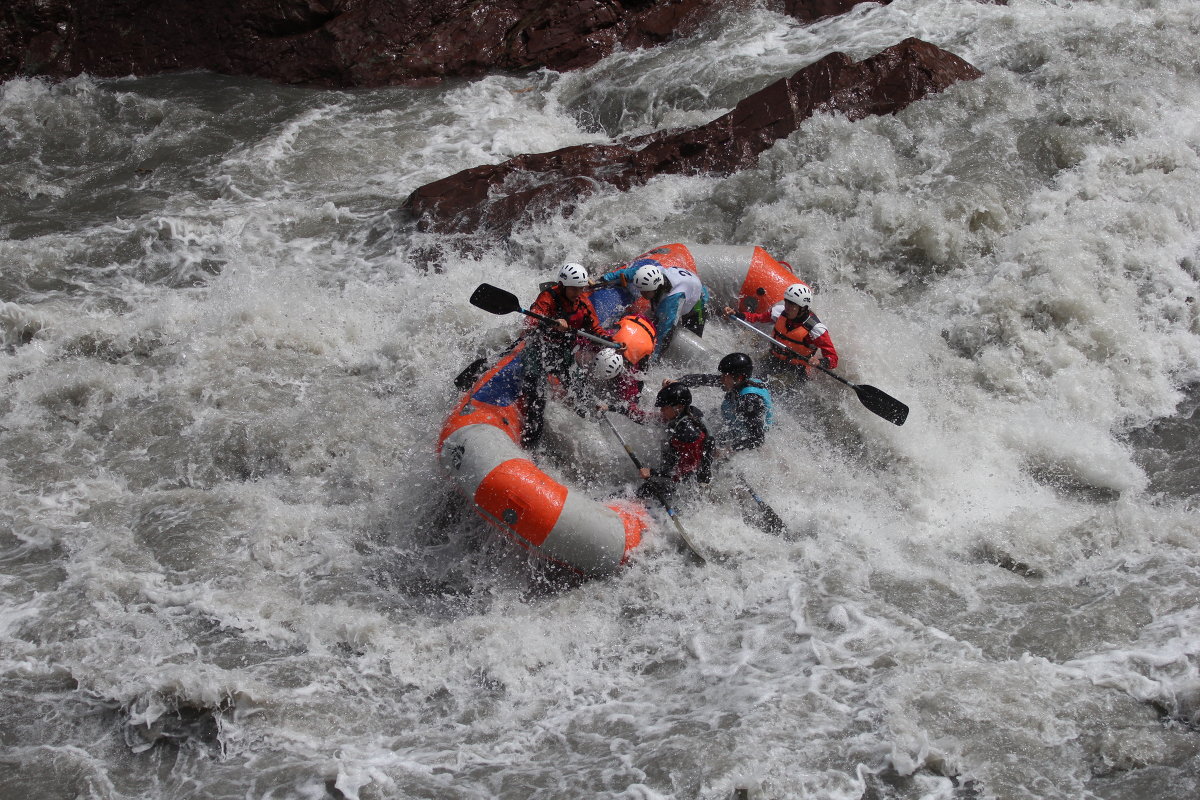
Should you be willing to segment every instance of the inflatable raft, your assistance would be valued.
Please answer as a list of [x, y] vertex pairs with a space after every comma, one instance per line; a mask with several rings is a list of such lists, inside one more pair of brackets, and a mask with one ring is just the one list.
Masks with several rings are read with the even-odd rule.
[[[524, 416], [519, 397], [523, 343], [503, 355], [464, 393], [444, 423], [438, 439], [438, 463], [458, 491], [483, 518], [529, 552], [589, 576], [604, 576], [617, 570], [641, 542], [650, 520], [646, 507], [637, 501], [602, 502], [588, 497], [581, 490], [549, 477], [520, 445]], [[785, 287], [799, 280], [787, 265], [755, 246], [689, 245], [678, 243], [654, 248], [639, 256], [696, 272], [712, 293], [714, 303], [734, 306], [741, 310], [765, 309], [782, 300]], [[692, 331], [678, 330], [665, 354], [672, 361], [710, 363], [713, 355]], [[604, 325], [612, 326], [622, 315], [629, 298], [620, 288], [604, 288], [592, 292], [592, 301]]]

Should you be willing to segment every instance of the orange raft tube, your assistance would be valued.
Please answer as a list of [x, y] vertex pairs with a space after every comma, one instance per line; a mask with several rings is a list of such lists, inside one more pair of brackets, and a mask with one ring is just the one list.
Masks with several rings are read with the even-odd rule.
[[795, 283], [804, 283], [793, 272], [789, 263], [775, 259], [760, 246], [706, 245], [675, 243], [656, 247], [638, 256], [635, 260], [647, 258], [654, 259], [665, 267], [678, 267], [696, 273], [718, 302], [727, 303], [742, 312], [764, 312], [783, 300], [786, 288]]
[[[709, 317], [726, 304], [742, 312], [764, 312], [782, 302], [786, 288], [795, 283], [804, 283], [792, 271], [789, 263], [775, 259], [760, 246], [708, 245], [674, 243], [655, 247], [627, 262], [626, 266], [640, 259], [653, 259], [664, 267], [675, 267], [696, 273], [712, 295]], [[690, 331], [677, 326], [664, 353], [674, 362], [710, 366], [714, 355], [699, 337]], [[603, 324], [610, 324], [627, 304], [636, 299], [628, 289], [614, 288], [592, 292], [592, 299]]]
[[480, 378], [460, 400], [443, 425], [438, 442], [438, 461], [458, 492], [472, 502], [479, 515], [528, 551], [588, 576], [609, 575], [627, 560], [630, 551], [639, 544], [649, 521], [645, 507], [631, 502], [615, 502], [606, 506], [557, 481], [540, 469], [520, 446], [523, 417], [518, 399], [523, 341]]

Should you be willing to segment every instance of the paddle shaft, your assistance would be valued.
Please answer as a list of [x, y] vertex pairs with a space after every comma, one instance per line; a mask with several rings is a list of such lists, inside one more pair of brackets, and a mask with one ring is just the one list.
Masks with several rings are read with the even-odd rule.
[[[602, 347], [617, 349], [623, 349], [623, 344], [617, 343], [589, 333], [575, 329], [573, 332], [578, 336], [588, 340]], [[517, 308], [518, 312], [540, 321], [546, 324], [555, 326], [561, 328], [558, 324], [558, 320], [553, 319], [522, 308]], [[569, 328], [567, 332], [573, 331]]]
[[[595, 282], [583, 288], [585, 292], [590, 293], [598, 290], [623, 285], [618, 281], [612, 281], [608, 282]], [[557, 285], [557, 281], [547, 281], [539, 284], [539, 291], [545, 291], [550, 289]]]
[[[683, 542], [691, 554], [701, 563], [706, 563], [706, 559], [694, 546], [678, 518], [675, 510], [662, 495], [656, 492], [655, 495], [662, 504], [673, 523]], [[601, 416], [612, 431], [640, 473], [643, 467], [639, 459], [607, 415], [602, 413]]]
[[623, 438], [619, 431], [607, 416], [608, 415], [602, 413], [601, 416], [610, 428], [630, 458], [637, 470], [641, 471], [643, 466], [640, 460], [632, 449]]

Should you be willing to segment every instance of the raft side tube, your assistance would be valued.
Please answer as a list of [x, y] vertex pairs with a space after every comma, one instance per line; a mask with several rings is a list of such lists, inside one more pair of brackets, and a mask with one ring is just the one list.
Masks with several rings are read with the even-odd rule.
[[708, 245], [676, 243], [652, 248], [638, 258], [655, 258], [666, 266], [675, 266], [695, 271], [711, 293], [715, 304], [728, 304], [742, 311], [766, 311], [783, 299], [784, 292], [789, 285], [802, 281], [794, 274], [789, 265], [776, 259], [760, 246], [722, 245]]
[[685, 328], [678, 327], [663, 353], [663, 358], [676, 367], [696, 369], [700, 365], [715, 365], [720, 355], [701, 338], [692, 331]]
[[526, 549], [591, 577], [612, 574], [627, 558], [629, 549], [639, 544], [648, 521], [643, 510], [608, 507], [552, 479], [534, 464], [506, 432], [488, 423], [477, 423], [458, 428], [445, 437], [439, 455], [439, 463], [460, 494], [471, 500], [480, 515]]

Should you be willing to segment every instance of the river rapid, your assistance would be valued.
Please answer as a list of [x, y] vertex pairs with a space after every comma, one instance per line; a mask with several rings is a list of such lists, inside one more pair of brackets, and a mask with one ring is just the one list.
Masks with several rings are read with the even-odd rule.
[[[582, 72], [492, 77], [434, 87], [324, 92], [206, 74], [0, 84], [0, 796], [15, 798], [705, 798], [1146, 800], [1200, 795], [1200, 524], [1197, 519], [1200, 358], [1200, 6], [1192, 0], [1009, 1], [900, 0], [808, 26], [761, 8], [725, 14], [694, 35], [654, 51], [619, 53]], [[680, 515], [714, 563], [698, 568], [681, 555], [660, 515], [627, 568], [608, 580], [573, 582], [529, 562], [447, 491], [433, 454], [458, 370], [519, 325], [466, 303], [481, 280], [511, 289], [526, 303], [567, 259], [600, 269], [670, 241], [763, 246], [811, 283], [850, 380], [879, 387], [912, 408], [902, 428], [872, 415], [845, 386], [819, 376], [780, 418], [747, 476], [798, 535], [787, 539], [745, 525], [736, 502], [715, 492]], [[538, 222], [481, 251], [458, 251], [400, 218], [394, 209], [412, 189], [461, 169], [518, 155], [710, 121], [751, 93], [837, 49], [863, 59], [911, 35], [944, 47], [985, 74], [883, 119], [815, 118], [763, 155], [757, 168], [728, 177], [664, 177], [632, 192], [599, 191], [569, 217]], [[631, 483], [632, 469], [609, 434], [551, 404], [549, 437], [561, 448], [555, 475]], [[761, 343], [713, 322], [704, 339], [760, 355]], [[698, 406], [712, 410], [720, 398], [697, 389]]]

